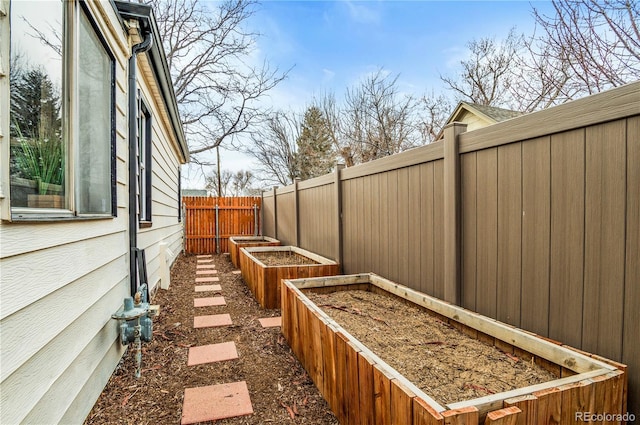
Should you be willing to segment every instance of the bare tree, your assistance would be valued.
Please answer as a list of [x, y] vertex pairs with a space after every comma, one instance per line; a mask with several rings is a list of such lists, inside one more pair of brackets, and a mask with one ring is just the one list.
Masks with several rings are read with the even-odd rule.
[[[223, 143], [232, 142], [240, 134], [247, 132], [262, 119], [264, 111], [260, 101], [266, 93], [284, 79], [286, 74], [270, 68], [266, 63], [252, 65], [250, 56], [253, 51], [258, 34], [245, 29], [244, 24], [253, 13], [256, 4], [255, 0], [227, 0], [219, 3], [205, 2], [198, 0], [149, 0], [153, 4], [160, 31], [164, 36], [164, 45], [173, 81], [174, 89], [194, 163], [204, 163], [199, 154], [210, 151]], [[211, 9], [212, 4], [218, 5]]]
[[513, 71], [514, 60], [522, 47], [522, 38], [512, 29], [506, 39], [500, 42], [496, 41], [495, 38], [482, 38], [478, 40], [474, 39], [467, 44], [470, 52], [470, 58], [460, 61], [462, 69], [457, 76], [440, 76], [441, 80], [463, 100], [482, 105], [503, 106], [509, 101], [510, 92], [513, 82]]
[[254, 192], [251, 186], [253, 182], [254, 178], [254, 174], [250, 171], [246, 170], [240, 170], [233, 174], [231, 184], [231, 192], [233, 196], [248, 196]]
[[399, 75], [389, 76], [381, 69], [365, 79], [359, 84], [347, 90], [344, 107], [341, 114], [341, 123], [339, 127], [341, 132], [341, 138], [338, 151], [347, 165], [366, 162], [397, 153], [417, 145], [420, 141], [415, 122], [416, 101], [411, 95], [400, 94], [397, 83]]
[[230, 192], [229, 187], [234, 175], [230, 170], [224, 170], [219, 173], [215, 172], [205, 177], [205, 189], [214, 196], [223, 197], [230, 196]]
[[435, 141], [440, 132], [446, 123], [446, 121], [453, 110], [453, 106], [450, 100], [442, 94], [436, 95], [433, 91], [429, 94], [422, 95], [419, 103], [418, 112], [420, 117], [419, 124], [420, 131], [422, 135], [422, 139], [428, 143]]
[[297, 162], [297, 143], [300, 133], [299, 117], [294, 113], [274, 112], [267, 118], [263, 128], [252, 135], [252, 146], [244, 152], [255, 158], [260, 166], [259, 171], [264, 172], [263, 181], [285, 186], [292, 183], [299, 174]]
[[342, 143], [342, 136], [343, 132], [341, 126], [342, 125], [341, 118], [342, 113], [336, 101], [335, 95], [331, 92], [327, 92], [319, 99], [314, 100], [313, 105], [320, 111], [325, 122], [328, 136], [330, 139], [334, 150], [343, 160], [347, 166], [351, 166], [355, 165], [355, 161], [352, 155], [349, 155], [349, 151], [345, 149], [346, 143]]
[[566, 75], [566, 80], [560, 90], [565, 93], [565, 97], [595, 93], [640, 79], [640, 2], [629, 0], [552, 0], [556, 16], [547, 16], [534, 8], [534, 15], [538, 26], [542, 29], [544, 35], [536, 40], [541, 53], [534, 51], [534, 55], [547, 59], [554, 72]]

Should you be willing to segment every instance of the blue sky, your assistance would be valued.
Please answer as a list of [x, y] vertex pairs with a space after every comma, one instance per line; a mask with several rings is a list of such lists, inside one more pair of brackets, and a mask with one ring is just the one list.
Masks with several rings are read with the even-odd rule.
[[[277, 95], [289, 100], [285, 105], [306, 105], [313, 96], [328, 90], [340, 95], [347, 87], [356, 83], [364, 76], [381, 67], [393, 74], [400, 74], [399, 83], [403, 91], [421, 94], [432, 89], [438, 92], [444, 90], [439, 75], [453, 72], [466, 53], [466, 43], [474, 38], [487, 37], [503, 38], [513, 26], [520, 32], [531, 33], [534, 28], [531, 3], [514, 1], [318, 1], [264, 1], [249, 24], [263, 35], [258, 40], [259, 54], [281, 69], [293, 67], [288, 78], [276, 90]], [[549, 11], [550, 4], [536, 1], [535, 6]]]
[[[340, 102], [346, 88], [355, 84], [370, 73], [382, 68], [394, 75], [399, 74], [398, 83], [401, 91], [419, 96], [427, 92], [446, 92], [439, 76], [455, 73], [460, 61], [467, 54], [466, 43], [475, 38], [489, 37], [504, 38], [514, 26], [519, 33], [531, 34], [534, 29], [533, 7], [551, 12], [551, 3], [541, 1], [429, 1], [290, 1], [264, 0], [247, 23], [247, 29], [261, 33], [252, 59], [259, 63], [265, 60], [282, 71], [291, 68], [287, 77], [270, 95], [268, 102], [275, 109], [302, 111], [315, 97], [332, 91]], [[222, 169], [250, 169], [249, 159], [234, 152], [222, 151]]]

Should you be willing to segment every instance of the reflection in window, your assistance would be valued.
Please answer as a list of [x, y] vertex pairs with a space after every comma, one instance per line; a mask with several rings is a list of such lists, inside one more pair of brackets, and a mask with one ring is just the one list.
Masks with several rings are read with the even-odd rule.
[[63, 2], [38, 2], [37, 7], [31, 2], [12, 2], [11, 40], [10, 111], [10, 145], [11, 207], [65, 208], [65, 168], [66, 158], [62, 125], [62, 23], [64, 19]]
[[111, 213], [112, 185], [111, 177], [112, 173], [111, 147], [112, 133], [112, 60], [101, 41], [98, 37], [85, 13], [81, 13], [79, 29], [79, 69], [78, 78], [79, 90], [78, 94], [79, 114], [79, 148], [78, 210], [81, 214], [98, 214]]
[[90, 18], [89, 7], [85, 2], [55, 0], [51, 1], [13, 1], [11, 11], [11, 71], [10, 75], [11, 97], [11, 153], [10, 157], [11, 189], [10, 197], [12, 208], [36, 208], [32, 211], [17, 210], [21, 217], [43, 213], [42, 208], [69, 210], [49, 212], [54, 215], [113, 215], [115, 199], [114, 90], [114, 59]]
[[148, 108], [141, 99], [139, 103], [138, 132], [138, 142], [137, 146], [138, 152], [138, 205], [139, 221], [144, 221], [148, 222], [152, 220], [151, 209], [151, 178], [152, 174], [151, 165], [152, 156], [151, 152], [152, 140], [152, 118]]

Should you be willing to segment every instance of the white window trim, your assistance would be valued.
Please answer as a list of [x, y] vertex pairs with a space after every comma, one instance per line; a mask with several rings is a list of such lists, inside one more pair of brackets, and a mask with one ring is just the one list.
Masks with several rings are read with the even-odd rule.
[[[76, 81], [80, 69], [76, 54], [79, 43], [80, 14], [85, 12], [95, 31], [98, 26], [90, 8], [79, 1], [63, 2], [66, 16], [63, 20], [64, 52], [74, 52], [74, 54], [65, 54], [63, 59], [62, 80], [62, 95], [63, 133], [67, 155], [65, 163], [65, 205], [75, 207], [78, 189], [76, 173], [79, 155], [76, 140], [79, 130], [79, 106], [78, 102], [79, 90]], [[10, 181], [9, 168], [10, 154], [8, 131], [10, 122], [9, 110], [10, 104], [10, 96], [3, 96], [0, 105], [0, 140], [1, 146], [0, 157], [2, 174], [0, 174], [0, 219], [8, 221], [61, 221], [73, 219], [112, 219], [116, 217], [116, 210], [103, 214], [94, 213], [90, 214], [79, 213], [75, 209], [53, 209], [18, 207], [10, 207]], [[10, 93], [9, 77], [2, 75], [2, 70], [9, 69], [10, 45], [10, 25], [8, 16], [2, 16], [2, 11], [10, 11], [10, 1], [0, 0], [0, 35], [2, 41], [0, 45], [0, 93]], [[99, 32], [104, 48], [114, 64], [116, 62], [115, 55]], [[118, 196], [112, 189], [111, 197]], [[111, 198], [111, 209], [115, 201]], [[111, 144], [115, 143], [111, 134]], [[115, 115], [115, 109], [110, 112]], [[112, 108], [116, 108], [113, 101]], [[117, 159], [112, 157], [112, 162]]]

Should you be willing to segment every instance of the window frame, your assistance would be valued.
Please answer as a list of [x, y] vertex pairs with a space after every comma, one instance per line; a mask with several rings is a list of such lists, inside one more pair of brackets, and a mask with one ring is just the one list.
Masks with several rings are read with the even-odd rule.
[[138, 187], [138, 221], [141, 227], [150, 227], [152, 222], [152, 174], [153, 118], [151, 111], [144, 100], [140, 91], [138, 91], [139, 96], [137, 134], [138, 138], [137, 143], [138, 152], [137, 159], [137, 167], [138, 177], [137, 181]]
[[[10, 220], [15, 221], [63, 221], [83, 219], [107, 219], [117, 217], [117, 173], [116, 138], [116, 59], [112, 49], [103, 34], [88, 4], [83, 0], [63, 2], [63, 19], [62, 26], [63, 36], [61, 104], [63, 144], [65, 151], [65, 207], [60, 209], [14, 207], [10, 205], [11, 196], [9, 187], [9, 197]], [[81, 213], [78, 202], [80, 185], [78, 181], [81, 167], [79, 159], [79, 108], [83, 107], [79, 102], [79, 86], [77, 81], [79, 73], [79, 35], [82, 13], [86, 19], [103, 49], [110, 63], [109, 101], [110, 115], [109, 147], [110, 177], [109, 181], [111, 202], [110, 207], [111, 211], [106, 213]]]

